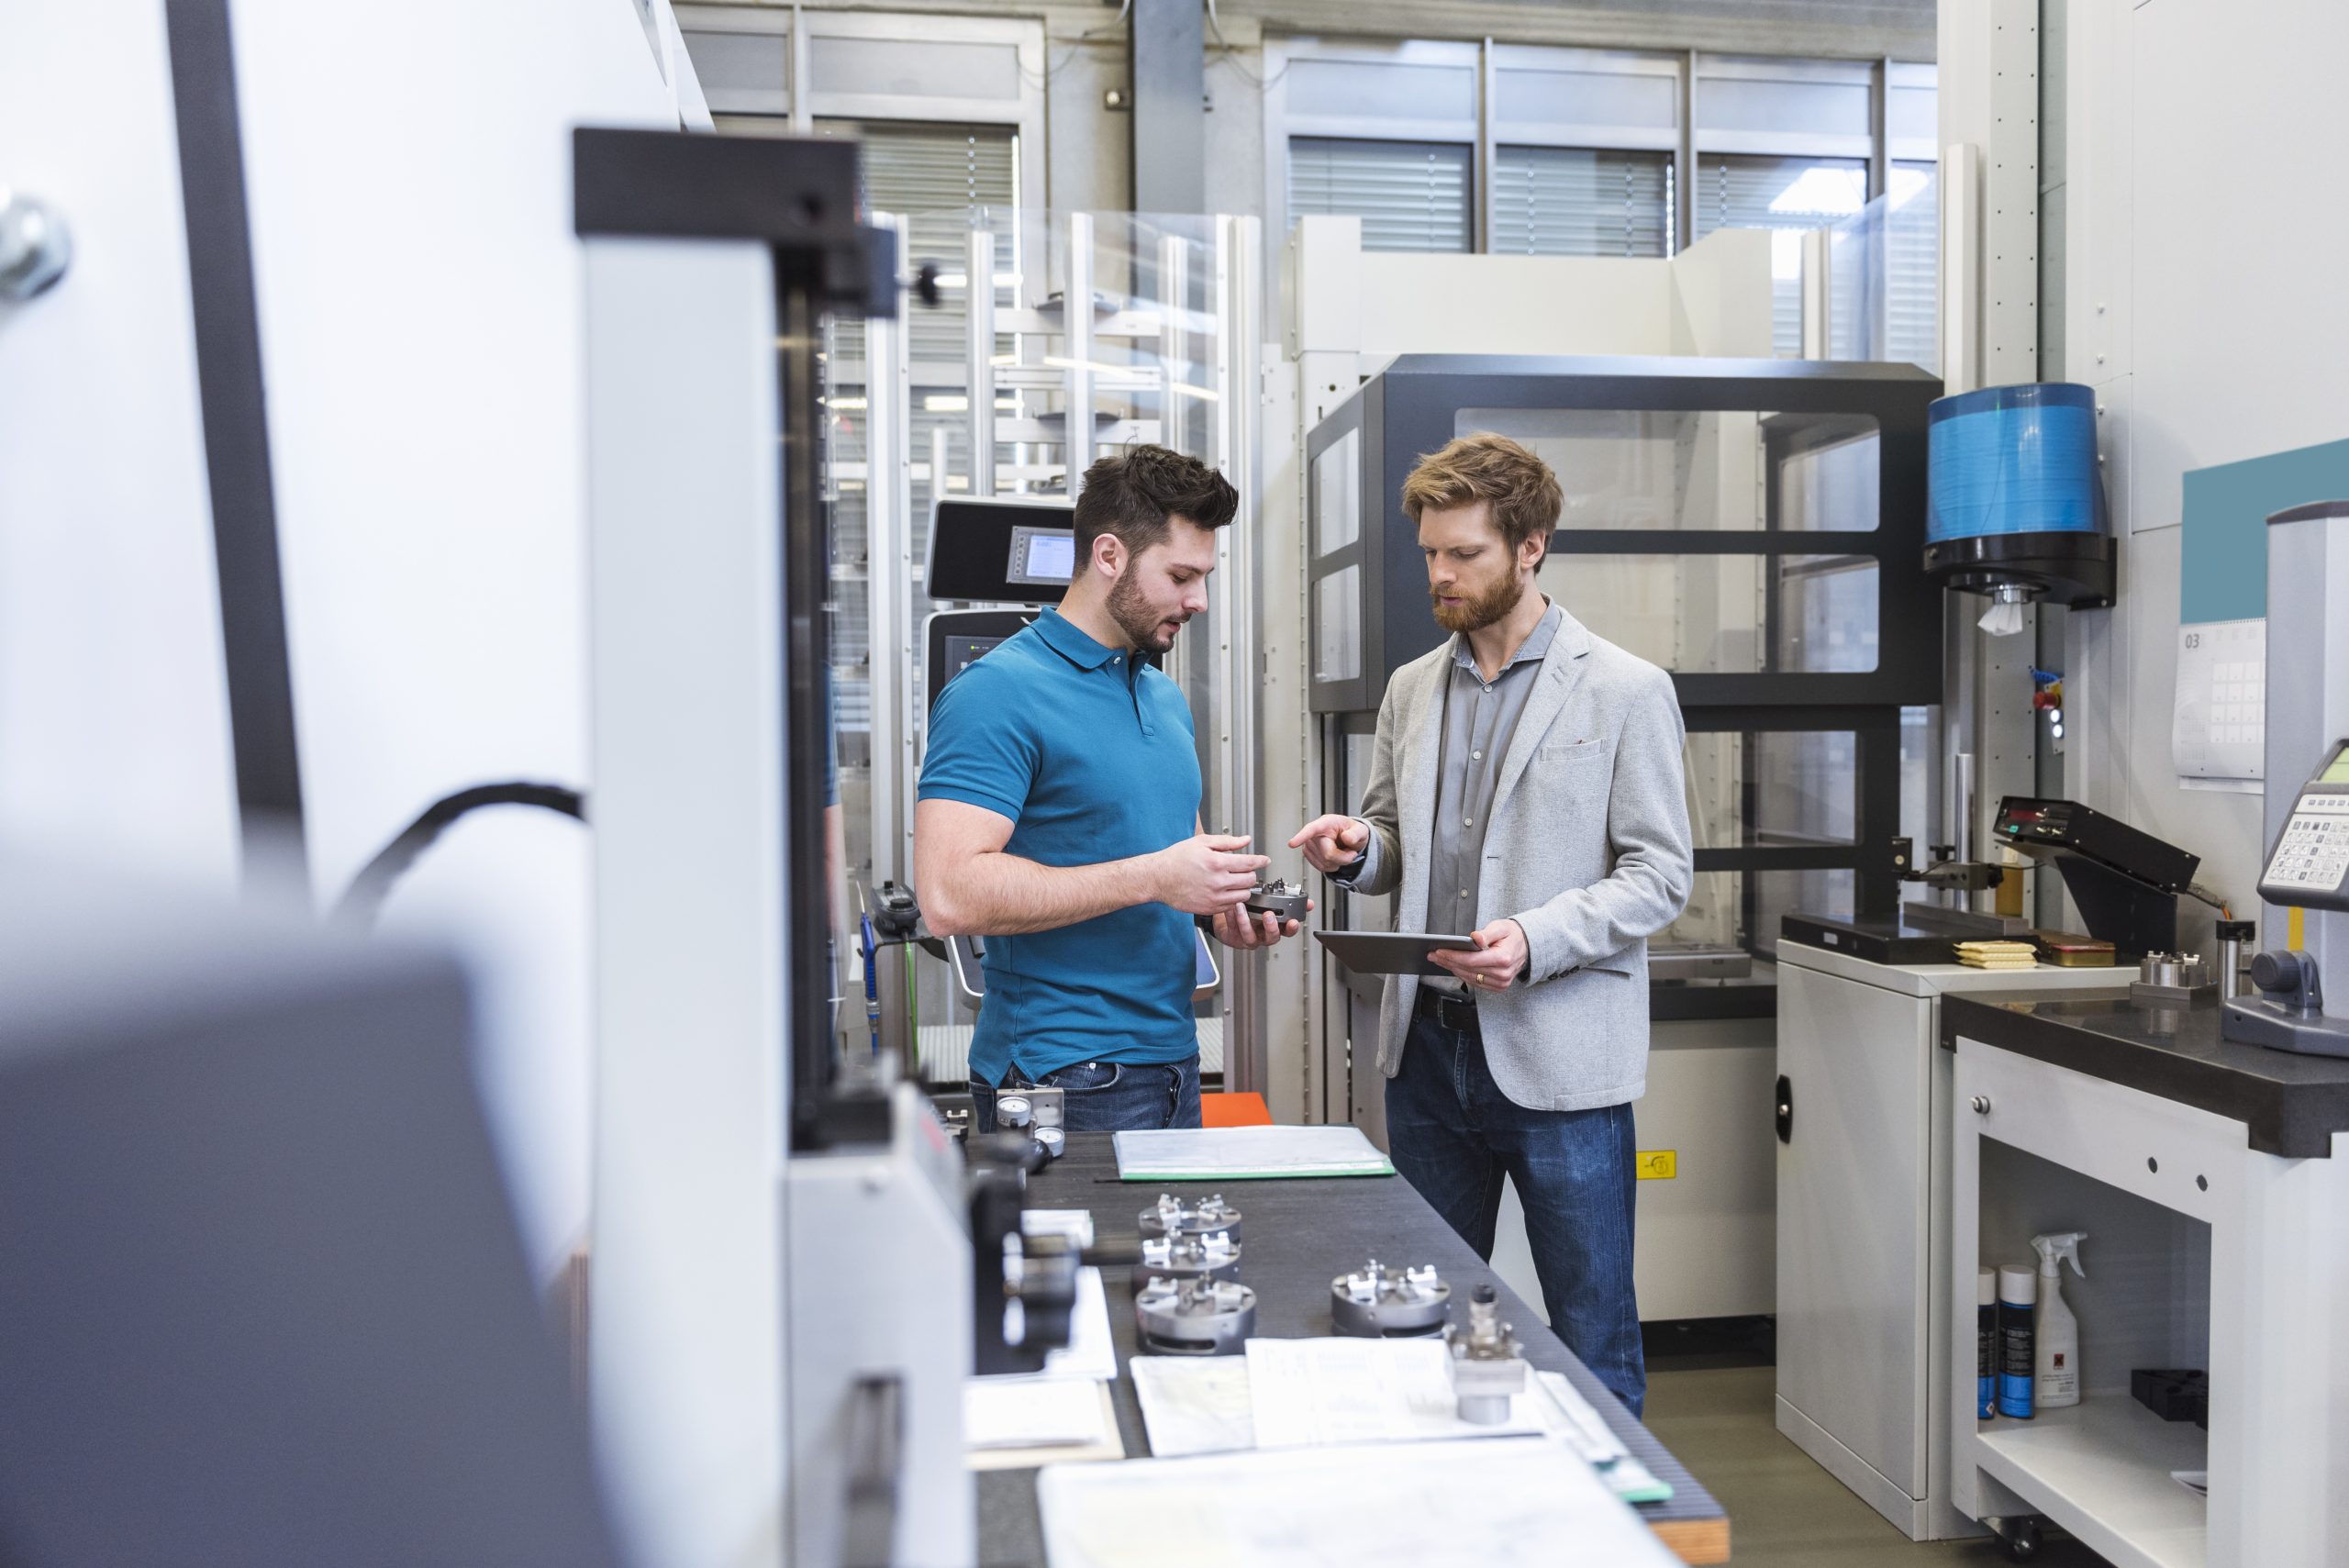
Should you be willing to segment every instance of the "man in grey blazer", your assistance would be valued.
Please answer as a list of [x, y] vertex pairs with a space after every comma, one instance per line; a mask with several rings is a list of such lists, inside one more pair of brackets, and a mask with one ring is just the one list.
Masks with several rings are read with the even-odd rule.
[[1648, 1046], [1647, 939], [1676, 918], [1689, 895], [1692, 858], [1683, 783], [1683, 722], [1668, 674], [1590, 632], [1534, 586], [1563, 500], [1557, 478], [1539, 458], [1507, 438], [1478, 433], [1424, 458], [1404, 484], [1403, 506], [1419, 528], [1437, 620], [1453, 637], [1394, 673], [1381, 705], [1362, 817], [1319, 817], [1289, 841], [1316, 867], [1364, 895], [1397, 892], [1397, 929], [1474, 933], [1476, 952], [1432, 951], [1444, 977], [1392, 976], [1384, 992], [1379, 1051], [1391, 1155], [1398, 1170], [1483, 1257], [1490, 1258], [1504, 1175], [1519, 1189], [1551, 1327], [1636, 1415], [1643, 1407], [1645, 1376], [1632, 1275], [1636, 1147], [1631, 1103], [1643, 1093]]

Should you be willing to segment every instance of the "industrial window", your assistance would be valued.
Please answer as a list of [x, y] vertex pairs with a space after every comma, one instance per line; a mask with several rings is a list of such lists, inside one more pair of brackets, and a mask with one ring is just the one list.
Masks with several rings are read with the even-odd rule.
[[1495, 253], [1606, 257], [1661, 258], [1673, 252], [1675, 202], [1672, 156], [1665, 152], [1504, 145], [1497, 150], [1494, 168], [1493, 224], [1488, 249]]
[[1890, 164], [1886, 237], [1887, 281], [1886, 359], [1938, 372], [1938, 221], [1937, 164], [1928, 161], [1900, 161]]
[[1800, 231], [1829, 226], [1859, 212], [1868, 199], [1866, 161], [1704, 153], [1697, 161], [1694, 228], [1697, 239], [1722, 227], [1781, 230], [1773, 247], [1773, 341], [1779, 357], [1798, 357], [1801, 344]]
[[1288, 155], [1288, 214], [1291, 220], [1307, 216], [1354, 216], [1361, 218], [1364, 250], [1464, 252], [1472, 250], [1470, 148], [1464, 144], [1298, 137], [1290, 139]]

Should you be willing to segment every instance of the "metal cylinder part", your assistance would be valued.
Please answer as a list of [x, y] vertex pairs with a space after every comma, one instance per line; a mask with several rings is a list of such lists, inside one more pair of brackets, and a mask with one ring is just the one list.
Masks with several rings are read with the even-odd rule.
[[1508, 1420], [1512, 1397], [1528, 1387], [1529, 1369], [1509, 1324], [1499, 1319], [1496, 1292], [1489, 1284], [1477, 1286], [1469, 1307], [1470, 1322], [1467, 1333], [1450, 1335], [1453, 1380], [1460, 1419], [1473, 1424], [1497, 1425]]
[[1241, 1353], [1255, 1323], [1256, 1298], [1250, 1287], [1230, 1281], [1204, 1278], [1179, 1280], [1154, 1278], [1135, 1296], [1135, 1309], [1140, 1349], [1150, 1353], [1200, 1355], [1233, 1355]]
[[1432, 1337], [1445, 1331], [1451, 1291], [1430, 1264], [1409, 1269], [1386, 1268], [1372, 1258], [1364, 1269], [1333, 1278], [1330, 1289], [1333, 1330], [1340, 1335], [1368, 1338]]
[[2220, 920], [2215, 926], [2221, 952], [2216, 979], [2221, 997], [2231, 1000], [2252, 990], [2248, 971], [2256, 938], [2256, 924], [2252, 921]]
[[1171, 1195], [1162, 1194], [1154, 1205], [1141, 1211], [1138, 1222], [1141, 1234], [1145, 1238], [1223, 1233], [1237, 1241], [1241, 1234], [1241, 1212], [1226, 1203], [1219, 1193], [1188, 1205]]
[[1144, 1238], [1141, 1243], [1141, 1259], [1132, 1269], [1132, 1284], [1139, 1292], [1154, 1277], [1178, 1281], [1186, 1278], [1237, 1279], [1242, 1249], [1225, 1232], [1208, 1235]]

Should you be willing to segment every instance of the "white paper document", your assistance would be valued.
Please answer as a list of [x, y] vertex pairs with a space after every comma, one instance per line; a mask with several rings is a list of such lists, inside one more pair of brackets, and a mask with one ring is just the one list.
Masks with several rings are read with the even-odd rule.
[[1105, 1289], [1099, 1269], [1089, 1267], [1079, 1270], [1075, 1302], [1072, 1314], [1069, 1345], [1048, 1351], [1042, 1372], [1035, 1373], [1001, 1373], [976, 1380], [987, 1383], [1074, 1379], [1110, 1383], [1119, 1373]]
[[1248, 1362], [1244, 1356], [1136, 1356], [1129, 1359], [1128, 1370], [1134, 1382], [1152, 1454], [1163, 1459], [1252, 1449], [1255, 1441]]
[[1245, 1345], [1255, 1443], [1262, 1449], [1533, 1434], [1552, 1430], [1562, 1423], [1546, 1396], [1532, 1386], [1512, 1397], [1510, 1419], [1501, 1424], [1479, 1425], [1459, 1420], [1450, 1373], [1451, 1351], [1437, 1339], [1381, 1340], [1327, 1338], [1305, 1340], [1251, 1339]]
[[1122, 1181], [1240, 1180], [1325, 1176], [1394, 1174], [1393, 1164], [1353, 1125], [1123, 1130], [1113, 1134], [1113, 1142]]
[[1175, 1564], [1212, 1564], [1216, 1568], [1293, 1568], [1298, 1564], [1342, 1564], [1346, 1568], [1425, 1568], [1433, 1563], [1475, 1563], [1479, 1568], [1556, 1568], [1568, 1562], [1621, 1568], [1666, 1568], [1676, 1561], [1641, 1521], [1583, 1465], [1562, 1462], [1557, 1444], [1543, 1439], [1501, 1439], [1487, 1442], [1405, 1443], [1046, 1467], [1037, 1482], [1043, 1536], [1050, 1568], [1164, 1568]]
[[963, 1404], [965, 1446], [972, 1449], [1069, 1447], [1101, 1442], [1114, 1430], [1114, 1422], [1097, 1384], [1083, 1379], [989, 1378], [974, 1377], [965, 1380]]
[[2182, 779], [2210, 786], [2223, 780], [2244, 788], [2256, 787], [2264, 773], [2266, 619], [2188, 624], [2180, 628], [2173, 723], [2174, 766]]

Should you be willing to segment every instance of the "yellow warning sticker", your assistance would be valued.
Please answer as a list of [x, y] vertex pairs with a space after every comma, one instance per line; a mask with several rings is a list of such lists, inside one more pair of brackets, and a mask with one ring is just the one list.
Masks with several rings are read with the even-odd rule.
[[1672, 1180], [1676, 1175], [1676, 1150], [1638, 1151], [1636, 1156], [1636, 1168], [1638, 1180]]

